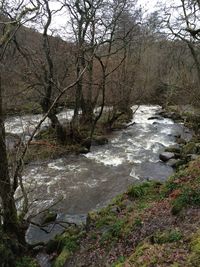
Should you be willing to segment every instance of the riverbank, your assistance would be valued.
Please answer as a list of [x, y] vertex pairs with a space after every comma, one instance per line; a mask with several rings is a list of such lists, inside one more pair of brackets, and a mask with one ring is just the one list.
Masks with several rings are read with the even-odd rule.
[[[131, 108], [127, 113], [114, 113], [111, 108], [106, 107], [105, 111], [96, 125], [93, 135], [92, 140], [89, 139], [91, 129], [89, 125], [85, 124], [80, 124], [77, 134], [76, 139], [72, 138], [70, 124], [73, 114], [73, 110], [64, 110], [57, 115], [63, 125], [66, 133], [66, 139], [64, 143], [58, 141], [56, 129], [51, 127], [50, 122], [47, 118], [40, 129], [36, 134], [34, 138], [30, 143], [24, 159], [25, 164], [36, 161], [56, 159], [69, 155], [87, 154], [90, 150], [90, 146], [99, 146], [107, 144], [114, 130], [122, 130], [130, 125], [126, 125], [131, 121], [133, 112]], [[8, 150], [8, 157], [10, 165], [12, 165], [14, 160], [19, 157], [24, 148], [24, 141], [29, 139], [32, 132], [42, 118], [42, 114], [33, 115], [28, 115], [12, 117], [6, 120], [6, 143]]]
[[[174, 187], [171, 191], [165, 192], [166, 183], [157, 182], [151, 181], [131, 186], [127, 192], [121, 195], [107, 207], [98, 212], [91, 213], [88, 217], [86, 227], [70, 227], [63, 235], [48, 243], [45, 249], [48, 254], [48, 258], [54, 260], [54, 266], [63, 266], [67, 260], [66, 266], [84, 266], [80, 264], [85, 262], [85, 266], [114, 266], [120, 261], [126, 262], [142, 243], [148, 241], [150, 237], [154, 234], [154, 230], [170, 232], [169, 235], [171, 241], [171, 235], [176, 237], [176, 233], [171, 233], [169, 228], [174, 228], [178, 217], [184, 212], [187, 207], [194, 204], [186, 201], [186, 207], [177, 207], [181, 210], [179, 214], [171, 210], [176, 210], [176, 204], [174, 209], [172, 206], [173, 194], [180, 196], [184, 195], [187, 187], [193, 189], [197, 181], [195, 177], [194, 183], [186, 182], [182, 189]], [[156, 129], [158, 124], [153, 124], [147, 117], [144, 122], [151, 128]], [[180, 197], [180, 199], [190, 199], [191, 195], [186, 194], [186, 197]], [[190, 212], [193, 221], [194, 213]], [[182, 178], [178, 184], [182, 186]], [[197, 215], [195, 221], [200, 221]], [[169, 222], [165, 225], [167, 221], [169, 216]], [[129, 265], [132, 266], [142, 266], [140, 265]], [[176, 189], [180, 190], [178, 194]], [[196, 198], [196, 192], [193, 197]], [[166, 267], [171, 265], [162, 265]], [[189, 173], [188, 177], [193, 174]], [[146, 125], [144, 128], [146, 133]], [[128, 135], [130, 139], [130, 131]], [[187, 172], [183, 176], [187, 176]], [[180, 218], [180, 224], [182, 219]], [[28, 264], [23, 266], [29, 266]]]
[[[69, 239], [68, 234], [57, 240], [57, 248], [56, 253], [58, 256], [54, 262], [54, 266], [64, 266], [68, 267], [73, 266], [131, 266], [136, 267], [147, 266], [169, 266], [173, 267], [184, 266], [199, 266], [200, 256], [199, 252], [200, 242], [199, 243], [200, 235], [199, 229], [200, 225], [200, 188], [199, 184], [200, 170], [200, 158], [193, 156], [198, 154], [198, 135], [195, 135], [193, 139], [189, 142], [184, 141], [180, 142], [180, 148], [178, 151], [182, 163], [176, 166], [177, 172], [164, 183], [153, 181], [146, 182], [131, 186], [127, 192], [117, 197], [110, 205], [98, 212], [89, 213], [86, 229], [84, 228], [76, 235], [72, 234]], [[192, 121], [187, 119], [193, 129]], [[182, 117], [176, 116], [179, 121]], [[71, 241], [73, 246], [69, 247]]]
[[[200, 243], [199, 242], [200, 234], [199, 230], [200, 224], [200, 188], [199, 184], [200, 168], [200, 160], [198, 159], [190, 163], [188, 167], [178, 172], [163, 184], [156, 182], [146, 182], [137, 185], [131, 186], [127, 192], [116, 199], [106, 208], [99, 212], [90, 214], [87, 230], [83, 237], [76, 241], [77, 251], [69, 258], [71, 252], [67, 246], [63, 246], [60, 254], [56, 260], [54, 266], [132, 266], [137, 267], [146, 266], [199, 266], [200, 255], [199, 250]], [[63, 265], [61, 264], [62, 258], [68, 252], [69, 260]]]
[[148, 267], [152, 266], [195, 267], [199, 266], [200, 255], [199, 251], [200, 243], [200, 170], [200, 157], [194, 161], [191, 161], [187, 167], [180, 170], [167, 181], [164, 183], [153, 181], [149, 181], [130, 186], [127, 192], [117, 197], [105, 208], [97, 212], [93, 212], [89, 213], [86, 227], [76, 227], [72, 225], [63, 235], [59, 236], [47, 244], [45, 250], [49, 255], [54, 267], [86, 266], [139, 267], [143, 266]]

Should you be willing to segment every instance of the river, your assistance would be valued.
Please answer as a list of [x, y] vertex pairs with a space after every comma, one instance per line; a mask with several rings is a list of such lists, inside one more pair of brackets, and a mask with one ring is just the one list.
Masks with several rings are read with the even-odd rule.
[[[103, 207], [113, 198], [117, 195], [127, 190], [128, 186], [134, 183], [150, 179], [161, 181], [166, 180], [173, 172], [172, 168], [159, 160], [159, 154], [163, 152], [167, 146], [174, 145], [176, 138], [174, 137], [181, 135], [184, 139], [191, 136], [187, 129], [181, 124], [176, 124], [170, 119], [161, 117], [157, 115], [161, 110], [161, 106], [150, 106], [142, 105], [136, 111], [130, 124], [134, 122], [134, 124], [123, 130], [113, 132], [110, 136], [108, 144], [101, 146], [92, 146], [90, 153], [81, 155], [68, 155], [64, 157], [53, 160], [36, 161], [25, 166], [22, 178], [29, 197], [30, 205], [28, 215], [32, 215], [53, 205], [53, 209], [58, 213], [57, 220], [80, 223], [85, 222], [87, 213], [91, 210], [97, 209]], [[21, 117], [11, 117], [6, 120], [6, 131], [17, 134], [26, 140], [29, 137], [35, 126], [42, 117], [42, 115], [29, 115]], [[26, 240], [31, 244], [35, 244], [40, 241], [45, 242], [52, 238], [58, 233], [62, 232], [64, 228], [58, 225], [53, 225], [50, 235], [33, 225], [30, 225], [26, 235]], [[60, 120], [70, 120], [73, 114], [73, 110], [61, 111], [58, 115]], [[19, 199], [22, 191], [18, 188], [15, 195], [16, 199]], [[43, 124], [43, 127], [48, 126], [49, 122], [47, 119]], [[18, 200], [18, 209], [21, 205], [21, 200]], [[133, 111], [137, 108], [132, 107]]]
[[[164, 151], [165, 147], [175, 144], [175, 136], [180, 135], [187, 134], [187, 131], [182, 124], [176, 124], [170, 119], [154, 116], [161, 110], [161, 106], [149, 106], [141, 105], [134, 115], [132, 121], [136, 123], [124, 130], [114, 131], [110, 138], [109, 143], [103, 146], [93, 146], [90, 153], [83, 155], [70, 155], [54, 160], [48, 160], [37, 162], [33, 162], [26, 166], [24, 170], [23, 179], [26, 189], [30, 191], [29, 198], [31, 203], [30, 213], [36, 212], [49, 206], [59, 199], [63, 199], [56, 206], [57, 213], [67, 214], [72, 216], [87, 214], [90, 210], [99, 208], [107, 204], [112, 198], [126, 190], [130, 184], [147, 179], [152, 179], [161, 181], [164, 180], [173, 173], [173, 169], [169, 166], [159, 160], [159, 154]], [[28, 131], [23, 130], [28, 127], [34, 127], [42, 115], [33, 115], [20, 118], [13, 117], [6, 120], [6, 131], [12, 132], [16, 134], [21, 134]], [[73, 111], [69, 110], [68, 112], [63, 112], [58, 116], [62, 119], [70, 119]], [[17, 190], [16, 197], [20, 196], [20, 190]], [[44, 122], [47, 126], [48, 121]], [[136, 106], [131, 109], [135, 110]]]

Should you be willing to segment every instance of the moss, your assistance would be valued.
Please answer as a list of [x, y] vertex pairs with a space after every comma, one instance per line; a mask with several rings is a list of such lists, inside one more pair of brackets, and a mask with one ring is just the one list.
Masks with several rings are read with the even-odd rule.
[[133, 225], [137, 227], [141, 227], [143, 223], [142, 224], [142, 219], [140, 218], [135, 218]]
[[161, 185], [159, 182], [151, 181], [147, 182], [144, 182], [140, 184], [134, 185], [130, 187], [129, 188], [127, 193], [129, 197], [130, 197], [134, 199], [141, 199], [145, 197], [155, 198], [160, 197], [159, 190], [159, 189]]
[[46, 128], [48, 129], [44, 129], [40, 130], [40, 131], [35, 137], [36, 140], [55, 140], [56, 138], [56, 130], [54, 128], [50, 127]]
[[1, 241], [0, 244], [0, 250], [1, 264], [4, 264], [1, 266], [10, 267], [14, 266], [14, 256], [10, 248], [11, 247], [8, 247], [5, 243], [4, 245]]
[[[0, 262], [2, 265], [0, 266], [9, 267], [15, 267], [15, 263], [14, 265], [16, 253], [17, 255], [19, 249], [17, 241], [14, 239], [9, 238], [7, 234], [4, 233], [0, 226]], [[15, 255], [14, 253], [15, 251]]]
[[168, 196], [171, 192], [180, 188], [181, 186], [180, 184], [173, 180], [170, 180], [166, 182], [162, 190], [162, 193], [166, 196]]
[[122, 263], [117, 263], [112, 266], [114, 267], [123, 267], [125, 265]]
[[109, 241], [109, 243], [114, 241], [114, 239], [117, 239], [113, 237], [111, 231], [109, 231], [110, 229], [107, 230], [105, 230], [105, 231], [101, 236], [100, 241], [99, 239], [99, 244], [102, 245], [106, 242]]
[[57, 258], [56, 259], [53, 265], [53, 267], [63, 267], [66, 261], [70, 258], [71, 254], [69, 250], [65, 248], [64, 248]]
[[147, 264], [143, 262], [141, 265], [138, 265], [137, 262], [140, 257], [144, 255], [145, 250], [148, 250], [149, 248], [149, 244], [147, 243], [143, 243], [145, 244], [139, 244], [136, 248], [135, 252], [131, 255], [128, 261], [131, 263], [135, 263], [136, 264], [135, 266], [147, 267], [149, 265], [145, 265]]
[[186, 202], [184, 198], [180, 197], [174, 201], [173, 200], [173, 204], [171, 210], [172, 215], [178, 215], [183, 209], [186, 205]]
[[56, 236], [54, 240], [50, 240], [47, 245], [46, 248], [46, 252], [49, 254], [56, 252], [58, 255], [59, 253], [59, 259], [55, 261], [57, 265], [54, 266], [63, 266], [61, 265], [60, 265], [63, 259], [69, 256], [74, 252], [76, 251], [79, 246], [79, 240], [85, 235], [85, 231], [80, 227], [74, 226], [70, 226], [63, 234], [59, 235]]
[[111, 267], [122, 267], [124, 262], [125, 262], [125, 257], [124, 256], [120, 256], [117, 261], [113, 264], [112, 263]]
[[56, 236], [55, 240], [49, 242], [47, 246], [47, 251], [48, 253], [57, 252], [59, 255], [56, 259], [53, 265], [53, 267], [60, 267], [64, 265], [64, 264], [77, 249], [78, 249], [79, 245], [79, 241], [83, 236], [86, 233], [80, 228], [78, 228], [74, 226], [70, 228], [63, 234], [58, 236]]
[[199, 267], [200, 259], [200, 231], [196, 231], [198, 232], [194, 234], [191, 241], [190, 245], [191, 249], [191, 252], [188, 258], [188, 264], [190, 264], [190, 266], [197, 267]]
[[17, 259], [16, 266], [17, 267], [37, 267], [39, 266], [36, 261], [37, 260], [32, 259], [34, 258], [28, 257], [27, 256], [22, 258], [18, 260]]
[[31, 102], [31, 101], [22, 105], [21, 106], [20, 108], [23, 113], [26, 114], [40, 114], [42, 113], [42, 109], [40, 104], [36, 102]]
[[200, 188], [192, 189], [188, 187], [189, 188], [185, 187], [187, 188], [183, 188], [180, 195], [177, 198], [172, 201], [172, 207], [171, 211], [173, 215], [175, 215], [179, 214], [182, 210], [184, 208], [188, 206], [189, 205], [196, 206], [200, 206]]
[[189, 154], [193, 154], [197, 153], [197, 149], [196, 144], [195, 142], [190, 142], [186, 144], [182, 149], [182, 154], [185, 155]]
[[124, 195], [122, 194], [121, 194], [117, 196], [111, 201], [111, 204], [118, 205], [120, 205], [124, 199]]
[[119, 219], [115, 218], [117, 219], [113, 222], [108, 223], [110, 224], [103, 224], [101, 227], [101, 231], [102, 229], [103, 233], [101, 237], [100, 242], [102, 244], [106, 241], [112, 241], [116, 240], [122, 236], [125, 233], [126, 229], [125, 225], [126, 221], [123, 219]]
[[58, 248], [59, 250], [66, 249], [71, 252], [74, 252], [78, 247], [78, 242], [81, 237], [84, 233], [78, 228], [73, 227], [63, 234], [59, 236], [58, 235], [56, 239], [59, 243], [59, 247]]
[[58, 214], [52, 211], [47, 211], [44, 215], [42, 222], [42, 225], [50, 223], [50, 222], [54, 222], [56, 219], [57, 215]]
[[125, 220], [119, 219], [113, 224], [113, 225], [110, 231], [111, 231], [113, 237], [119, 237], [121, 234], [125, 224]]
[[101, 212], [100, 216], [96, 222], [96, 225], [97, 229], [98, 229], [107, 225], [113, 225], [113, 222], [114, 224], [116, 220], [116, 216], [115, 215], [111, 213], [112, 214], [106, 213], [108, 214], [102, 214]]
[[171, 147], [167, 147], [165, 150], [166, 152], [177, 153], [175, 154], [180, 154], [181, 149], [179, 147], [173, 146], [169, 146]]
[[176, 230], [170, 230], [162, 232], [159, 231], [154, 234], [151, 239], [153, 243], [162, 244], [167, 243], [171, 243], [176, 242], [182, 239], [182, 235], [180, 231]]
[[177, 263], [172, 263], [174, 264], [170, 265], [170, 267], [180, 267], [182, 266]]

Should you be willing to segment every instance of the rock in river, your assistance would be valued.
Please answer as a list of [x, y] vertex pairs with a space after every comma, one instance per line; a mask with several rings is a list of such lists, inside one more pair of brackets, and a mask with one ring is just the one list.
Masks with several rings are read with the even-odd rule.
[[175, 154], [171, 152], [164, 152], [159, 155], [160, 160], [163, 160], [161, 161], [166, 162], [171, 159], [175, 157]]

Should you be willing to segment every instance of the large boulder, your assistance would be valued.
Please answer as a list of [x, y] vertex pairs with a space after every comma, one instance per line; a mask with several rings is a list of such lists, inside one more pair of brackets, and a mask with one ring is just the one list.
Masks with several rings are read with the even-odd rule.
[[175, 154], [171, 152], [164, 152], [159, 155], [160, 160], [163, 160], [161, 161], [166, 162], [173, 158], [175, 158]]

